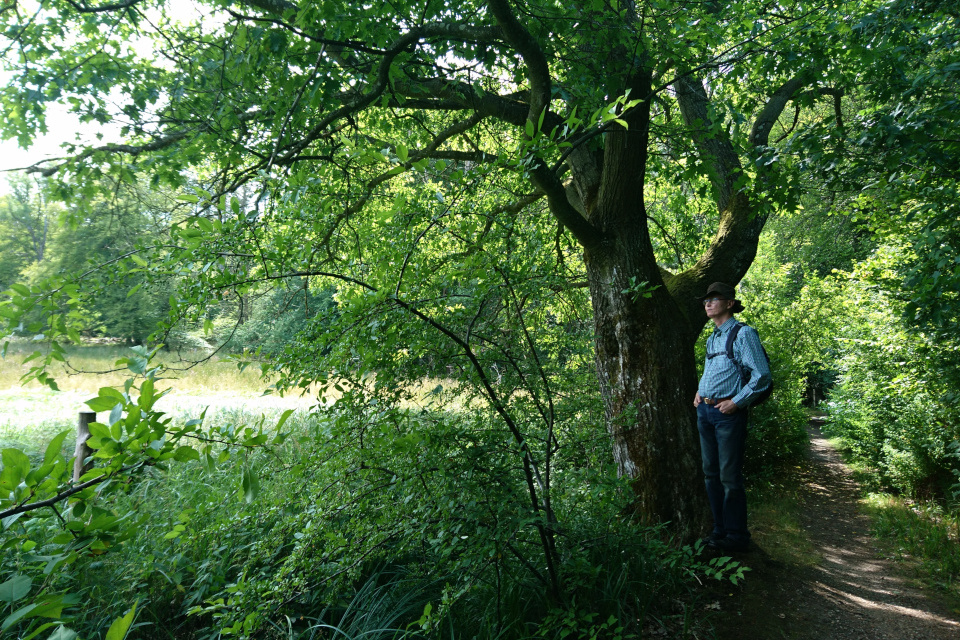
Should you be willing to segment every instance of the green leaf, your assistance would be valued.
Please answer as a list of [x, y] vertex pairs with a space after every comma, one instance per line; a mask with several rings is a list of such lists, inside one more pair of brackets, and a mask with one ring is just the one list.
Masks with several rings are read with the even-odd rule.
[[88, 424], [88, 428], [92, 437], [109, 440], [114, 439], [108, 427], [102, 423], [96, 422]]
[[133, 604], [130, 610], [125, 616], [118, 618], [112, 623], [105, 636], [105, 640], [125, 640], [129, 629], [133, 622], [138, 601]]
[[70, 629], [61, 625], [54, 632], [51, 636], [49, 636], [48, 640], [74, 640], [77, 638], [78, 634]]
[[295, 409], [286, 409], [282, 414], [278, 422], [276, 428], [278, 432], [293, 413], [294, 413]]
[[87, 401], [85, 403], [93, 412], [103, 412], [112, 410], [118, 403], [112, 399], [98, 397]]
[[0, 584], [0, 601], [11, 603], [15, 602], [26, 596], [29, 592], [32, 586], [32, 580], [28, 576], [22, 575], [18, 575]]
[[110, 411], [119, 404], [123, 404], [127, 401], [120, 392], [111, 387], [104, 387], [99, 389], [97, 397], [85, 402], [94, 412]]
[[251, 504], [256, 498], [259, 492], [259, 482], [257, 476], [249, 467], [245, 467], [242, 471], [241, 484], [244, 501]]
[[66, 437], [71, 434], [71, 430], [66, 430], [55, 436], [47, 446], [45, 451], [44, 460], [44, 464], [49, 464], [55, 461], [61, 452], [63, 443]]
[[4, 486], [8, 483], [12, 483], [11, 490], [17, 486], [24, 477], [29, 473], [30, 467], [30, 460], [23, 452], [17, 449], [8, 448], [2, 451], [2, 460], [4, 467], [0, 480]]
[[138, 406], [145, 410], [150, 410], [154, 404], [155, 398], [155, 390], [153, 380], [148, 378], [141, 384], [140, 391], [140, 395], [137, 401]]
[[181, 446], [176, 449], [173, 457], [176, 461], [185, 462], [192, 460], [200, 460], [200, 453], [194, 448], [187, 446]]
[[51, 597], [45, 602], [31, 604], [21, 608], [6, 618], [0, 626], [0, 631], [5, 631], [14, 624], [22, 619], [37, 617], [59, 618], [62, 612], [63, 606], [63, 597], [59, 595]]

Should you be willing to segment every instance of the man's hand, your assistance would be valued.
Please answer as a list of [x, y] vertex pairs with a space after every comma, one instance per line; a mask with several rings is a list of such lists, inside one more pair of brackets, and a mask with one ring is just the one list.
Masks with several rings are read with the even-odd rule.
[[735, 413], [739, 408], [732, 400], [723, 400], [715, 405], [718, 410], [722, 413], [728, 415]]
[[700, 396], [699, 392], [697, 392], [694, 399], [693, 403], [695, 407], [698, 407], [702, 400], [701, 396]]

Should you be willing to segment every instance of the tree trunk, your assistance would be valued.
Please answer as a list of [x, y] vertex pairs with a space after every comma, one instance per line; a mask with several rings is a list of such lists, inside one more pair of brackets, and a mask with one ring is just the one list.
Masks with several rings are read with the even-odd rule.
[[643, 521], [649, 524], [672, 522], [672, 529], [688, 540], [700, 532], [706, 513], [706, 503], [701, 481], [700, 450], [693, 399], [696, 389], [696, 367], [694, 357], [695, 330], [664, 286], [654, 289], [649, 299], [631, 290], [631, 280], [639, 271], [633, 261], [638, 252], [629, 252], [623, 244], [617, 243], [598, 251], [588, 252], [586, 259], [594, 313], [596, 364], [615, 459], [620, 474], [631, 478], [637, 500], [636, 508]]

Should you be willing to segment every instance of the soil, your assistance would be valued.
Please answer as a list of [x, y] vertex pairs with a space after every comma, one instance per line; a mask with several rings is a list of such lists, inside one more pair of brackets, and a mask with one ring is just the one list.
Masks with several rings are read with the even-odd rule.
[[735, 558], [751, 569], [742, 585], [714, 585], [706, 608], [718, 610], [714, 622], [718, 640], [960, 640], [960, 608], [944, 594], [914, 582], [904, 567], [882, 557], [870, 532], [870, 519], [857, 508], [861, 492], [849, 470], [815, 425], [809, 426], [810, 454], [802, 468], [798, 496], [801, 501], [800, 522], [815, 550], [813, 562], [800, 563], [778, 560], [765, 550], [763, 535], [754, 535], [755, 548]]

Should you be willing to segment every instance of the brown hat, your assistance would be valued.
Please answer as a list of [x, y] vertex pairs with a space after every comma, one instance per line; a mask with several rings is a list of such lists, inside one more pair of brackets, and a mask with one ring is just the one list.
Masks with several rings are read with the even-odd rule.
[[712, 296], [721, 297], [725, 299], [734, 300], [736, 304], [731, 310], [734, 313], [739, 313], [745, 309], [740, 301], [736, 299], [736, 288], [722, 282], [715, 282], [709, 286], [706, 293], [698, 299], [703, 300]]

